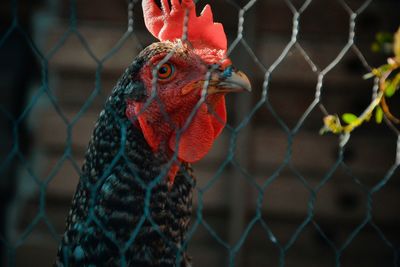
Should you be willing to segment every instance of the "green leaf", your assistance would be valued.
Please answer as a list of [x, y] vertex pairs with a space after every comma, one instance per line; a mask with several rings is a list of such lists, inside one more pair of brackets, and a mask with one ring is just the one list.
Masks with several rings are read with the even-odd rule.
[[386, 72], [392, 69], [392, 66], [390, 64], [386, 64], [381, 66], [377, 69], [381, 72], [381, 74], [384, 72]]
[[388, 32], [378, 32], [376, 35], [376, 41], [380, 44], [390, 42], [392, 42], [393, 38], [392, 34]]
[[394, 80], [389, 80], [385, 81], [385, 96], [389, 98], [390, 97], [392, 97], [399, 88], [400, 86], [400, 73], [399, 73], [392, 79]]
[[374, 68], [371, 73], [373, 73], [375, 76], [380, 77], [385, 73], [385, 72], [390, 71], [392, 70], [392, 66], [390, 64], [387, 64], [383, 65], [378, 68]]
[[396, 86], [395, 82], [388, 81], [386, 85], [385, 92], [385, 96], [389, 98], [393, 96], [396, 91]]
[[382, 122], [384, 113], [383, 112], [382, 108], [379, 106], [376, 107], [375, 117], [376, 123], [380, 124]]
[[376, 35], [374, 43], [371, 46], [371, 50], [374, 52], [380, 52], [386, 54], [391, 54], [392, 52], [393, 37], [394, 37], [392, 33], [382, 32], [380, 32], [376, 34]]
[[350, 113], [346, 113], [342, 115], [342, 120], [348, 124], [350, 124], [354, 122], [354, 121], [358, 119], [358, 117], [354, 114]]
[[399, 61], [400, 61], [400, 27], [396, 33], [395, 32], [394, 39], [394, 43], [393, 47], [396, 60]]

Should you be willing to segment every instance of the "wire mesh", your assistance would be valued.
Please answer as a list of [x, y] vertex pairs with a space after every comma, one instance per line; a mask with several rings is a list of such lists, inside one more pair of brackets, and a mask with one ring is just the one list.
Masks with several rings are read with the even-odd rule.
[[[246, 39], [246, 14], [260, 1], [250, 0], [242, 6], [235, 1], [227, 0], [226, 4], [234, 7], [238, 10], [237, 31], [236, 36], [229, 46], [228, 55], [238, 50], [240, 45], [245, 49], [239, 51], [247, 56], [264, 75], [262, 87], [253, 90], [261, 90], [260, 98], [247, 112], [245, 117], [235, 126], [228, 124], [224, 130], [230, 135], [228, 154], [215, 173], [206, 183], [196, 188], [198, 206], [183, 246], [177, 249], [177, 262], [181, 261], [182, 253], [200, 227], [204, 227], [216, 242], [225, 249], [228, 256], [227, 266], [237, 266], [241, 264], [240, 256], [241, 250], [249, 234], [257, 224], [261, 226], [270, 243], [277, 249], [279, 257], [279, 266], [285, 266], [287, 255], [306, 227], [313, 227], [334, 253], [334, 266], [341, 266], [343, 254], [352, 242], [366, 226], [371, 226], [376, 232], [384, 243], [392, 252], [393, 266], [399, 266], [399, 247], [389, 239], [375, 222], [372, 213], [375, 194], [384, 188], [393, 177], [400, 164], [400, 132], [390, 121], [384, 120], [397, 138], [396, 153], [393, 164], [382, 179], [371, 188], [367, 187], [353, 173], [344, 159], [346, 144], [339, 142], [337, 148], [338, 153], [334, 163], [314, 187], [292, 162], [294, 139], [314, 111], [325, 115], [327, 109], [320, 99], [324, 94], [325, 78], [343, 59], [349, 51], [353, 51], [368, 72], [371, 68], [355, 41], [357, 20], [373, 1], [367, 0], [356, 9], [352, 9], [345, 0], [337, 0], [348, 15], [348, 40], [333, 60], [323, 68], [313, 61], [299, 41], [300, 29], [302, 16], [314, 0], [307, 0], [298, 7], [289, 0], [284, 0], [292, 15], [290, 39], [277, 58], [268, 66], [261, 61]], [[19, 24], [19, 0], [12, 0], [12, 23], [0, 39], [0, 49], [13, 32], [19, 33], [39, 60], [41, 68], [40, 87], [30, 98], [20, 117], [13, 117], [3, 107], [0, 111], [12, 124], [14, 138], [11, 150], [0, 165], [0, 174], [13, 161], [18, 160], [39, 189], [39, 210], [30, 224], [17, 239], [12, 241], [1, 235], [0, 240], [6, 247], [9, 257], [8, 266], [15, 266], [15, 250], [25, 243], [27, 239], [40, 222], [45, 223], [53, 238], [60, 243], [61, 239], [48, 216], [46, 210], [47, 188], [65, 162], [70, 162], [77, 173], [81, 173], [80, 167], [74, 158], [72, 148], [74, 127], [93, 104], [95, 98], [101, 94], [103, 85], [101, 79], [104, 66], [124, 45], [129, 38], [140, 39], [136, 36], [135, 27], [134, 9], [140, 7], [140, 1], [130, 0], [127, 6], [128, 14], [127, 30], [111, 50], [102, 57], [96, 56], [83, 34], [79, 31], [75, 0], [70, 1], [69, 26], [54, 47], [47, 52], [41, 51], [24, 28]], [[70, 119], [60, 107], [58, 101], [49, 87], [49, 63], [72, 35], [77, 38], [88, 55], [97, 65], [95, 75], [95, 87], [78, 113]], [[226, 240], [203, 218], [204, 200], [208, 191], [218, 182], [223, 172], [227, 171], [227, 165], [233, 166], [235, 172], [258, 193], [254, 215], [245, 226], [242, 221], [244, 232], [236, 233], [234, 240]], [[25, 120], [43, 95], [47, 98], [66, 128], [65, 149], [47, 177], [37, 177], [30, 163], [21, 152], [18, 138], [21, 122]], [[346, 172], [364, 193], [366, 197], [366, 210], [362, 221], [358, 224], [341, 245], [334, 243], [315, 218], [317, 196], [338, 170]], [[264, 178], [262, 183], [257, 183], [245, 165], [238, 160], [237, 150], [240, 134], [246, 130], [256, 113], [262, 109], [267, 109], [286, 137], [287, 146], [284, 159], [271, 175]], [[294, 49], [299, 52], [317, 78], [314, 96], [311, 103], [293, 126], [289, 126], [278, 113], [269, 98], [270, 83], [276, 70]], [[263, 215], [263, 204], [266, 190], [277, 180], [284, 169], [288, 170], [302, 185], [308, 193], [307, 215], [291, 235], [287, 242], [280, 241]], [[157, 229], [157, 224], [152, 218], [149, 207], [152, 191], [160, 182], [178, 155], [174, 155], [165, 168], [151, 183], [147, 184], [140, 179], [135, 171], [131, 170], [136, 180], [146, 191], [146, 201], [143, 215], [126, 244], [120, 244], [96, 216], [92, 206], [87, 220], [101, 228], [107, 237], [119, 247], [121, 259], [120, 266], [127, 266], [126, 253], [129, 247], [133, 243], [145, 221], [150, 222]], [[112, 173], [114, 165], [121, 160], [130, 162], [125, 153], [123, 144], [117, 154], [99, 181], [103, 180]], [[199, 107], [205, 100], [206, 83], [202, 98], [191, 114], [185, 126], [178, 131], [177, 139], [185, 131]], [[118, 120], [120, 131], [120, 143], [125, 144], [128, 125]], [[153, 93], [147, 102], [157, 101], [161, 107], [162, 103], [155, 92], [157, 79], [153, 79]], [[96, 193], [102, 184], [96, 183], [92, 188], [91, 203], [95, 203]], [[376, 80], [370, 95], [375, 97], [378, 86]], [[174, 51], [158, 64], [158, 68], [173, 55]], [[190, 180], [191, 176], [186, 172], [185, 176]], [[67, 249], [64, 253], [73, 253]], [[242, 101], [237, 104], [247, 105]]]

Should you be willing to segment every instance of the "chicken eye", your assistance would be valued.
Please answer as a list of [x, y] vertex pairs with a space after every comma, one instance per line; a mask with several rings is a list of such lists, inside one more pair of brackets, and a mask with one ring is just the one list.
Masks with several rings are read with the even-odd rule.
[[161, 80], [165, 80], [169, 79], [173, 76], [175, 71], [175, 67], [172, 64], [168, 63], [163, 63], [158, 70], [158, 79]]

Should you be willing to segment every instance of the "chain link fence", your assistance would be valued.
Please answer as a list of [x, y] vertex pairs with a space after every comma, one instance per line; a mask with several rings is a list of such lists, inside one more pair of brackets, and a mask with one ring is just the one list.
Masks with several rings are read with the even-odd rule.
[[[397, 126], [386, 120], [382, 126], [367, 125], [355, 131], [346, 145], [340, 144], [340, 137], [319, 134], [323, 118], [328, 112], [333, 114], [348, 110], [359, 111], [378, 91], [377, 81], [363, 81], [362, 74], [368, 72], [385, 58], [369, 53], [369, 45], [375, 34], [376, 25], [388, 27], [393, 32], [398, 25], [400, 5], [397, 1], [326, 1], [255, 0], [245, 1], [211, 1], [216, 19], [224, 24], [229, 40], [228, 53], [234, 62], [249, 75], [253, 84], [253, 95], [237, 95], [228, 99], [229, 123], [208, 157], [194, 167], [198, 185], [195, 190], [195, 207], [187, 241], [195, 266], [400, 266], [399, 227], [400, 218], [395, 207], [399, 200], [400, 133]], [[35, 14], [29, 2], [13, 0], [2, 10], [6, 14], [0, 37], [0, 50], [4, 56], [1, 77], [2, 88], [0, 109], [2, 140], [0, 169], [3, 198], [0, 239], [4, 266], [36, 266], [35, 262], [50, 263], [54, 261], [72, 195], [78, 180], [85, 150], [97, 115], [117, 78], [142, 48], [153, 41], [143, 26], [140, 0], [109, 2], [105, 12], [97, 14], [92, 2], [66, 1], [44, 3]], [[29, 26], [29, 16], [33, 14], [33, 30]], [[198, 8], [204, 6], [205, 1], [197, 1]], [[22, 65], [6, 64], [15, 61]]]

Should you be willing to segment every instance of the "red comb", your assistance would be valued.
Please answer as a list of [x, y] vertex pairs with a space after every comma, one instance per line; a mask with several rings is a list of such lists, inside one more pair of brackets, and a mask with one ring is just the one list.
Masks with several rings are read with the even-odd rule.
[[154, 0], [143, 0], [142, 5], [144, 14], [144, 18], [147, 29], [160, 41], [173, 40], [178, 38], [182, 38], [186, 11], [188, 11], [188, 22], [187, 39], [192, 43], [195, 48], [202, 48], [207, 47], [220, 49], [226, 51], [227, 47], [227, 39], [222, 24], [218, 23], [214, 23], [211, 8], [208, 4], [205, 7], [198, 18], [193, 0], [180, 0], [171, 0], [171, 8], [167, 0], [161, 0], [162, 10], [158, 7]]

